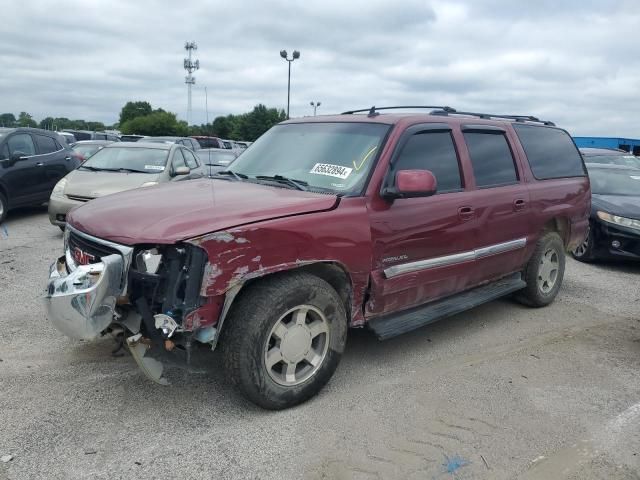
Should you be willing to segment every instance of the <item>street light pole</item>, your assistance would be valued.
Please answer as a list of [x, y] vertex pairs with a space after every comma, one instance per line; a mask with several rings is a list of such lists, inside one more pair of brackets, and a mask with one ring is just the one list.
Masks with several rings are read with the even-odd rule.
[[313, 115], [316, 116], [316, 110], [320, 105], [321, 107], [321, 102], [318, 101], [316, 102], [311, 101], [310, 104], [314, 109], [314, 111]]
[[300, 58], [300, 52], [294, 49], [291, 60], [288, 57], [287, 50], [280, 50], [280, 56], [288, 62], [288, 81], [287, 104], [287, 120], [291, 116], [289, 115], [290, 111], [290, 90], [291, 68], [291, 63], [296, 59]]

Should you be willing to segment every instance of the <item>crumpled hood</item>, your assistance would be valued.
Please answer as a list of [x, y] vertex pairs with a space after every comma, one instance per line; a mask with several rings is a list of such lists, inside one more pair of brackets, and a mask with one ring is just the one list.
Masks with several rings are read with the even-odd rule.
[[67, 175], [67, 182], [64, 191], [64, 195], [89, 198], [95, 198], [139, 187], [146, 182], [158, 181], [159, 174], [115, 172], [99, 171], [99, 172], [76, 170]]
[[334, 209], [338, 202], [337, 196], [274, 187], [245, 182], [221, 180], [203, 179], [177, 182], [132, 190], [93, 200], [71, 211], [66, 220], [71, 226], [91, 235], [123, 244], [157, 243], [166, 244], [241, 225], [275, 218]]
[[592, 194], [592, 210], [601, 210], [611, 214], [634, 219], [640, 219], [640, 195], [635, 196], [619, 195], [606, 195]]

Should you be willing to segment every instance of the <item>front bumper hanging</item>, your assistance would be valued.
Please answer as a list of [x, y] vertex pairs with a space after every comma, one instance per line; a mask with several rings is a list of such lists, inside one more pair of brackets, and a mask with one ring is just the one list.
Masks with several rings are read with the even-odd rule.
[[67, 336], [77, 339], [93, 339], [106, 329], [113, 321], [117, 299], [121, 294], [122, 281], [124, 268], [123, 259], [120, 255], [115, 254], [102, 257], [101, 262], [88, 265], [79, 265], [73, 272], [68, 272], [65, 257], [61, 257], [51, 266], [50, 270], [47, 293], [45, 300], [47, 316], [57, 329]]

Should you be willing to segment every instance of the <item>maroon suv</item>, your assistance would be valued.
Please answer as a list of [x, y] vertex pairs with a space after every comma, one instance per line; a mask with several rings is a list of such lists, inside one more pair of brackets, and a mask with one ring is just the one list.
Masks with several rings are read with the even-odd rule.
[[208, 179], [144, 188], [97, 199], [72, 211], [65, 234], [65, 253], [51, 268], [47, 300], [48, 317], [70, 338], [92, 338], [105, 333], [121, 333], [141, 369], [156, 382], [168, 383], [155, 352], [189, 352], [195, 342], [221, 348], [228, 376], [251, 401], [272, 410], [295, 405], [315, 395], [333, 375], [345, 346], [348, 327], [368, 327], [383, 340], [511, 293], [527, 304], [537, 308], [552, 303], [562, 283], [566, 250], [574, 248], [585, 236], [590, 210], [590, 187], [581, 156], [567, 132], [535, 118], [458, 112], [445, 106], [424, 114], [382, 114], [376, 109], [286, 121], [268, 131], [228, 169]]

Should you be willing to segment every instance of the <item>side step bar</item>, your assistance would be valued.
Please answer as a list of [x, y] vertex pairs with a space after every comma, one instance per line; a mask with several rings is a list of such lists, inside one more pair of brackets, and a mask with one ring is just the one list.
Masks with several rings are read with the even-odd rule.
[[380, 340], [385, 340], [475, 307], [526, 287], [526, 283], [522, 279], [519, 272], [491, 283], [427, 304], [396, 313], [372, 319], [367, 324]]

